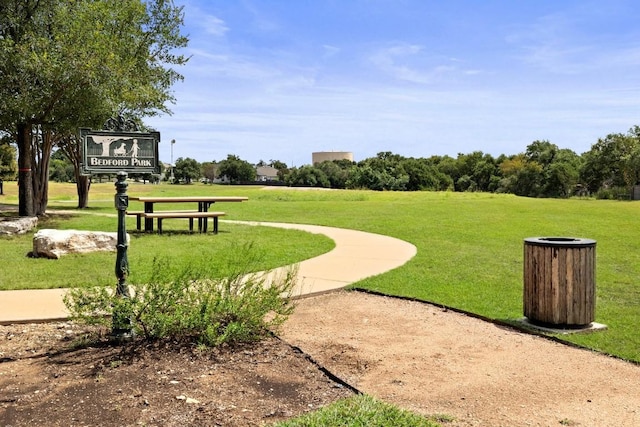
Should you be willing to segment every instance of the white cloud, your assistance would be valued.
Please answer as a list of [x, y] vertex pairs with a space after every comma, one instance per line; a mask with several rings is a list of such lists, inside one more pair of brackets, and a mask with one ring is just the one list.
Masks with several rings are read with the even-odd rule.
[[417, 45], [402, 44], [384, 48], [377, 51], [370, 58], [371, 62], [383, 72], [399, 80], [422, 84], [431, 82], [432, 75], [411, 67], [406, 63], [416, 59], [414, 57], [422, 51], [422, 47]]
[[325, 59], [328, 58], [338, 55], [341, 51], [341, 49], [335, 46], [329, 45], [323, 45], [322, 47], [324, 51], [323, 56]]
[[393, 46], [380, 49], [370, 56], [370, 61], [382, 72], [400, 81], [426, 85], [431, 85], [445, 81], [450, 77], [479, 75], [481, 71], [477, 69], [465, 69], [461, 68], [463, 61], [457, 58], [441, 58], [437, 55], [431, 55], [427, 54], [424, 47], [416, 44], [398, 44]]
[[220, 37], [224, 36], [229, 30], [229, 29], [225, 22], [221, 19], [215, 16], [211, 15], [205, 15], [200, 18], [199, 23], [204, 29], [207, 34], [209, 34]]

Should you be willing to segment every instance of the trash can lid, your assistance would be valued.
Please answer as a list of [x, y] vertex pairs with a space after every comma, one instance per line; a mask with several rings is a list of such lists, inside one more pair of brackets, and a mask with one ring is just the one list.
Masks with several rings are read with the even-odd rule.
[[552, 236], [548, 237], [533, 237], [524, 239], [525, 243], [528, 244], [543, 246], [577, 247], [594, 246], [596, 245], [596, 241], [591, 239], [580, 238], [570, 237], [559, 237]]

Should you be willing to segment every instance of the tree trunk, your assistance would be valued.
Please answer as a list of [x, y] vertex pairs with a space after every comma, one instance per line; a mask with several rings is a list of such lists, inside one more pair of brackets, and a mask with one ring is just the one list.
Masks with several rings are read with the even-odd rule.
[[35, 216], [32, 181], [32, 128], [30, 124], [26, 123], [18, 123], [17, 128], [18, 164], [19, 216]]
[[80, 175], [78, 172], [76, 175], [76, 183], [78, 198], [78, 209], [83, 209], [88, 207], [89, 194], [90, 184], [90, 177], [86, 175]]
[[48, 179], [50, 158], [53, 146], [53, 135], [51, 130], [45, 129], [38, 127], [35, 138], [32, 139], [32, 162], [35, 172], [32, 176], [34, 209], [35, 214], [39, 216], [45, 213], [48, 203]]
[[63, 151], [65, 155], [71, 162], [74, 168], [74, 175], [76, 183], [76, 187], [78, 198], [77, 209], [83, 209], [88, 207], [89, 193], [91, 181], [91, 176], [81, 175], [81, 165], [82, 159], [80, 147], [81, 142], [74, 135], [70, 135], [59, 141], [59, 146]]

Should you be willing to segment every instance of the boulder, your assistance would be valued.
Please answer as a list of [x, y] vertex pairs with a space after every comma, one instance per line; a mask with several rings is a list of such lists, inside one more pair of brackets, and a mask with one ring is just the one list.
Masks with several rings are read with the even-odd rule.
[[[72, 253], [84, 253], [98, 251], [116, 251], [117, 239], [117, 232], [105, 232], [70, 230], [43, 229], [34, 234], [33, 241], [33, 249], [32, 256], [37, 257], [44, 257], [52, 259], [59, 259], [61, 255]], [[130, 237], [127, 233], [127, 245], [130, 241]]]
[[22, 234], [26, 233], [30, 231], [37, 225], [38, 221], [38, 217], [12, 217], [12, 218], [3, 219], [5, 220], [0, 219], [0, 235], [7, 235]]

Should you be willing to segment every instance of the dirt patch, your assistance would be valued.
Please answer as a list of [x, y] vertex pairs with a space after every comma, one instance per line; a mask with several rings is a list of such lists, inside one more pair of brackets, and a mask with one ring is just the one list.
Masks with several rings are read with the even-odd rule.
[[330, 378], [295, 347], [302, 349], [322, 366], [365, 393], [422, 414], [446, 414], [454, 418], [450, 426], [640, 426], [640, 366], [560, 344], [426, 304], [351, 292], [341, 292], [300, 300], [293, 316], [286, 322], [279, 338], [269, 339], [260, 344], [205, 352], [191, 346], [170, 343], [129, 346], [124, 349], [104, 345], [78, 346], [78, 339], [86, 330], [72, 323], [58, 323], [0, 326], [0, 426], [140, 425], [157, 426], [258, 426], [305, 413], [353, 393]]
[[342, 292], [301, 300], [281, 335], [283, 339], [299, 347], [327, 368], [363, 392], [419, 413], [449, 415], [455, 417], [454, 426], [640, 426], [640, 366], [588, 351], [574, 348], [427, 304], [352, 292]]
[[75, 348], [71, 346], [87, 330], [71, 323], [50, 323], [7, 326], [0, 326], [0, 426], [94, 426], [98, 425], [197, 426], [256, 426], [296, 416], [353, 394], [349, 389], [331, 380], [302, 354], [276, 338], [267, 339], [259, 344], [205, 351], [189, 345], [170, 343], [135, 345], [119, 348], [108, 345]]

